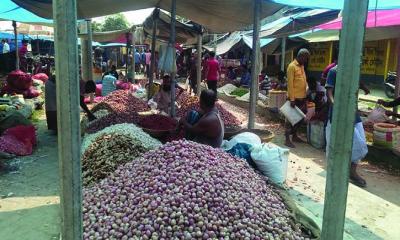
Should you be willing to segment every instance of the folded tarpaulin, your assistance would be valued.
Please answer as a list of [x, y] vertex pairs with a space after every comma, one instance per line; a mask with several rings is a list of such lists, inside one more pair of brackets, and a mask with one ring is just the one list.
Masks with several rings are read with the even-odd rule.
[[29, 11], [19, 6], [12, 1], [10, 0], [1, 0], [0, 9], [0, 20], [13, 21], [27, 23], [33, 24], [48, 25], [52, 25], [53, 21], [51, 20], [40, 17]]
[[[203, 26], [213, 32], [219, 33], [240, 30], [253, 23], [253, 0], [221, 0], [217, 1], [213, 0], [177, 0], [176, 9], [177, 16], [178, 15], [191, 20]], [[171, 0], [126, 0], [122, 1], [106, 0], [77, 0], [77, 13], [79, 19], [92, 18], [122, 12], [147, 8], [156, 7], [169, 11], [171, 7]], [[18, 5], [44, 18], [52, 18], [52, 0], [13, 0]], [[260, 19], [270, 16], [284, 6], [269, 0], [262, 0], [262, 12], [260, 15]]]

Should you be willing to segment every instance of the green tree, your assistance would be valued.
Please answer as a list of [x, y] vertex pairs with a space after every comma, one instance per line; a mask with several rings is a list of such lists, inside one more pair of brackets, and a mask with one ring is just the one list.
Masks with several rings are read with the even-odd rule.
[[93, 21], [92, 20], [91, 25], [92, 32], [101, 32], [102, 30], [102, 24], [98, 22]]
[[129, 24], [127, 20], [123, 14], [119, 13], [120, 14], [116, 14], [106, 17], [106, 18], [102, 26], [102, 32], [109, 31], [121, 30], [129, 28]]

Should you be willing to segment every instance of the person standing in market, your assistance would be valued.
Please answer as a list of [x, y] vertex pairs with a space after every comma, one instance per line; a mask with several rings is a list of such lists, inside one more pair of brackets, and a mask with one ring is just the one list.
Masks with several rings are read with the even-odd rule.
[[[307, 113], [307, 103], [306, 99], [307, 95], [307, 81], [304, 66], [308, 61], [311, 52], [304, 48], [300, 49], [295, 60], [290, 63], [287, 69], [288, 93], [288, 99], [292, 108], [298, 107], [303, 113]], [[285, 140], [285, 145], [291, 148], [296, 148], [292, 141], [301, 143], [304, 142], [297, 134], [297, 132], [303, 121], [301, 121], [293, 126], [291, 125], [289, 121], [286, 121]], [[292, 136], [292, 139], [289, 138]]]
[[145, 57], [146, 71], [147, 78], [150, 78], [151, 71], [150, 67], [151, 63], [151, 51], [149, 48], [145, 54]]
[[[162, 82], [160, 91], [154, 96], [152, 100], [157, 104], [157, 109], [163, 112], [168, 113], [170, 112], [171, 106], [171, 79], [169, 75], [164, 75], [163, 78], [163, 82]], [[179, 91], [177, 98], [178, 98], [181, 93], [185, 90], [182, 88], [177, 84], [175, 86]]]
[[[355, 185], [362, 187], [366, 187], [366, 182], [357, 172], [357, 167], [359, 162], [366, 156], [368, 152], [368, 148], [365, 135], [363, 124], [360, 116], [357, 110], [356, 114], [354, 126], [354, 130], [352, 150], [351, 158], [350, 179]], [[330, 104], [328, 122], [326, 128], [326, 138], [327, 144], [326, 151], [328, 156], [331, 129], [331, 125], [333, 113], [334, 100], [334, 96], [336, 81], [337, 70], [337, 66], [334, 66], [329, 72], [327, 76], [327, 81], [326, 85], [327, 93], [328, 100]]]
[[215, 106], [215, 102], [217, 101], [217, 93], [209, 89], [201, 91], [200, 100], [200, 112], [194, 111], [189, 112], [187, 118], [181, 118], [179, 124], [185, 131], [187, 136], [191, 136], [193, 141], [203, 144], [208, 145], [212, 147], [217, 148], [221, 147], [224, 135], [224, 124], [222, 120], [218, 110]]
[[2, 45], [2, 61], [4, 65], [4, 68], [5, 72], [9, 72], [10, 68], [10, 57], [9, 59], [10, 48], [9, 44], [8, 44], [6, 39], [2, 39], [1, 41]]
[[208, 60], [206, 62], [206, 69], [205, 74], [207, 82], [208, 89], [210, 89], [214, 91], [217, 95], [217, 85], [220, 75], [220, 67], [219, 63], [216, 59], [215, 56], [215, 52], [210, 52], [209, 56], [210, 56]]

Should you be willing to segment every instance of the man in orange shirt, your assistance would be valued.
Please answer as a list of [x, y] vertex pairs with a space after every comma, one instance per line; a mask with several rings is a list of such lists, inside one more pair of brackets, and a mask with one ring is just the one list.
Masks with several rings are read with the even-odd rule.
[[[306, 74], [305, 73], [304, 66], [307, 62], [311, 53], [308, 50], [303, 48], [304, 49], [300, 49], [295, 60], [290, 63], [287, 69], [288, 93], [288, 99], [291, 103], [291, 107], [297, 107], [305, 113], [307, 112], [307, 104], [306, 100], [307, 88]], [[302, 121], [293, 126], [288, 122], [286, 124], [286, 128], [285, 135], [286, 139], [285, 141], [285, 145], [291, 148], [296, 148], [292, 141], [299, 142], [305, 142], [297, 136], [297, 131], [300, 126]], [[290, 136], [293, 136], [291, 141]]]

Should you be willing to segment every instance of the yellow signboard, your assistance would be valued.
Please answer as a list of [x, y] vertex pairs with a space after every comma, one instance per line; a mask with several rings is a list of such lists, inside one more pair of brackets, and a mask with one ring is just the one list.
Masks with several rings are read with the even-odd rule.
[[316, 44], [313, 44], [310, 48], [310, 58], [308, 64], [308, 70], [311, 71], [323, 71], [325, 67], [329, 65], [331, 62], [330, 56], [331, 58], [330, 50], [331, 44], [329, 43], [320, 43]]
[[387, 41], [373, 41], [371, 42], [366, 42], [364, 46], [363, 53], [361, 68], [361, 72], [362, 74], [373, 75], [384, 75], [385, 68], [385, 64], [386, 50]]

